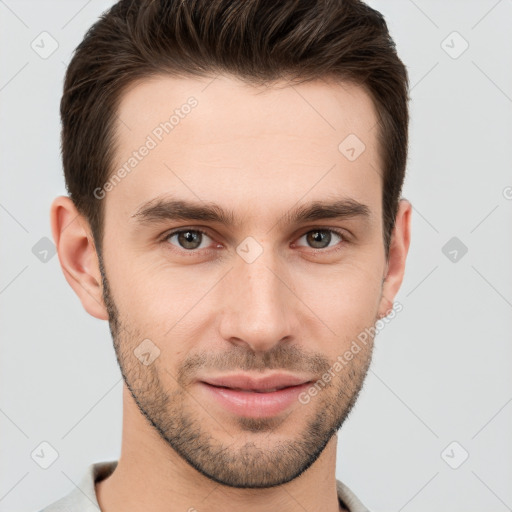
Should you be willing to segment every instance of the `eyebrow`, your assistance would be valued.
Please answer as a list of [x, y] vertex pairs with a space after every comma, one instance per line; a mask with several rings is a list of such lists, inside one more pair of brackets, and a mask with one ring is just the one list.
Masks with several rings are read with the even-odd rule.
[[[237, 227], [241, 224], [235, 221], [236, 216], [233, 210], [227, 210], [213, 202], [194, 202], [166, 197], [158, 197], [141, 205], [131, 217], [138, 223], [144, 225], [161, 222], [166, 220], [199, 221], [219, 223], [231, 227]], [[291, 209], [280, 218], [276, 225], [296, 224], [325, 219], [335, 219], [339, 220], [359, 218], [366, 222], [371, 218], [371, 211], [368, 206], [351, 198], [343, 198], [335, 200], [314, 201], [305, 205], [300, 205]]]

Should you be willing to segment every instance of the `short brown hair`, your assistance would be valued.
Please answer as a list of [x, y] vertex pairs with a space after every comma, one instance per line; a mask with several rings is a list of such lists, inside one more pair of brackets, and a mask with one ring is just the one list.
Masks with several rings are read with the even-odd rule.
[[206, 77], [220, 73], [232, 75], [254, 85], [270, 84], [285, 79], [291, 83], [299, 83], [326, 77], [352, 82], [365, 88], [372, 98], [379, 118], [378, 135], [382, 164], [383, 239], [387, 256], [405, 174], [408, 140], [408, 76], [406, 68], [397, 55], [395, 46], [382, 15], [359, 0], [121, 0], [107, 10], [89, 30], [75, 51], [66, 73], [60, 108], [62, 122], [61, 149], [67, 190], [78, 210], [89, 221], [98, 253], [101, 257], [104, 205], [92, 192], [104, 184], [112, 173], [116, 146], [116, 124], [119, 101], [129, 85], [155, 75]]

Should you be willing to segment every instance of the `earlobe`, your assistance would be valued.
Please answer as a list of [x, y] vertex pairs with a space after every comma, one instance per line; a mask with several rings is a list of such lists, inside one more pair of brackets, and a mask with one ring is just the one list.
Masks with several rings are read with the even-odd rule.
[[406, 259], [410, 245], [411, 227], [411, 218], [412, 206], [410, 202], [405, 199], [401, 199], [399, 205], [391, 240], [386, 273], [382, 288], [382, 295], [378, 315], [381, 318], [388, 315], [393, 305], [393, 302], [402, 282], [405, 270]]
[[79, 213], [71, 199], [66, 196], [59, 196], [53, 201], [50, 211], [50, 217], [52, 232], [62, 270], [67, 281], [79, 298], [85, 310], [91, 315], [99, 319], [108, 320], [108, 314], [103, 301], [101, 276], [98, 259], [94, 242], [87, 220]]

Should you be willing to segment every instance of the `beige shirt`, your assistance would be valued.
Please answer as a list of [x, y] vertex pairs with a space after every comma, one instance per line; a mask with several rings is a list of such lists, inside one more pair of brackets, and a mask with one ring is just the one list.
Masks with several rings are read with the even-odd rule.
[[[114, 470], [117, 465], [117, 460], [113, 461], [100, 462], [91, 464], [87, 469], [78, 486], [69, 493], [59, 500], [51, 504], [39, 512], [101, 512], [97, 501], [94, 483], [108, 477]], [[364, 506], [350, 489], [344, 484], [336, 479], [338, 496], [341, 506], [346, 508], [351, 512], [369, 512], [369, 510]]]

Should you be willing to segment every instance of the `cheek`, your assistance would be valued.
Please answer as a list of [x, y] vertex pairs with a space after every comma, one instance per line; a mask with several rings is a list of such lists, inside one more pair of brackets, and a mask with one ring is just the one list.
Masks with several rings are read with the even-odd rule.
[[204, 307], [213, 307], [204, 295], [218, 280], [218, 275], [211, 270], [207, 271], [194, 270], [192, 266], [181, 269], [160, 262], [152, 263], [147, 257], [144, 261], [134, 258], [127, 264], [118, 264], [112, 275], [114, 299], [119, 310], [122, 323], [127, 327], [129, 332], [136, 333], [138, 337], [149, 338], [161, 349], [161, 360], [173, 361], [173, 365], [191, 349], [198, 338], [202, 325], [207, 318]]
[[[221, 305], [223, 296], [229, 297], [232, 293], [219, 280], [230, 266], [205, 263], [196, 265], [183, 265], [171, 264], [160, 254], [150, 258], [143, 255], [118, 259], [115, 266], [108, 272], [115, 300], [123, 320], [151, 338], [169, 341], [182, 335], [186, 339], [193, 339], [192, 333], [201, 331], [201, 317], [204, 328]], [[320, 317], [339, 337], [351, 336], [362, 330], [375, 320], [380, 299], [383, 264], [373, 247], [366, 247], [347, 255], [346, 261], [336, 264], [290, 264], [283, 268], [283, 280], [290, 283], [290, 287], [300, 300], [291, 302], [290, 307], [295, 309], [298, 314], [306, 314], [308, 324], [318, 322]], [[311, 309], [318, 317], [311, 316], [307, 309]], [[290, 291], [283, 287], [283, 294], [289, 295]]]
[[120, 255], [113, 264], [109, 266], [107, 272], [115, 300], [120, 309], [130, 314], [135, 318], [139, 317], [151, 319], [162, 309], [172, 314], [173, 305], [181, 303], [184, 296], [188, 296], [190, 288], [183, 277], [183, 273], [176, 266], [172, 267], [162, 258], [150, 257], [146, 255], [132, 255], [129, 259]]
[[376, 318], [380, 301], [382, 279], [380, 269], [376, 263], [373, 267], [354, 264], [344, 266], [332, 271], [321, 279], [312, 279], [302, 284], [304, 301], [336, 334], [336, 344], [345, 343], [355, 337], [367, 327], [373, 324]]

